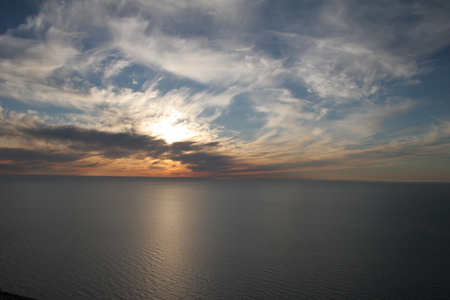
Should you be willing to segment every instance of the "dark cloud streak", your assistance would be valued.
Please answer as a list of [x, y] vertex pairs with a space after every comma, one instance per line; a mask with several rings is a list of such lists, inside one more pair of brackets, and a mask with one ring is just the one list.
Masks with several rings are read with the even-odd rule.
[[82, 159], [85, 155], [78, 153], [59, 153], [55, 151], [51, 150], [47, 151], [31, 150], [20, 148], [0, 148], [0, 160], [7, 160], [17, 162], [40, 162], [63, 163], [76, 161]]
[[33, 150], [21, 148], [8, 148], [4, 147], [0, 149], [0, 171], [15, 172], [21, 172], [41, 170], [47, 170], [52, 168], [52, 166], [76, 162], [86, 157], [86, 155], [82, 153], [63, 153], [52, 150]]
[[233, 166], [229, 156], [217, 154], [213, 154], [205, 152], [198, 152], [196, 153], [192, 153], [179, 155], [174, 157], [173, 159], [180, 161], [183, 163], [193, 165], [190, 167], [193, 171], [200, 172], [214, 172], [222, 170], [227, 169]]
[[103, 156], [110, 159], [116, 159], [134, 156], [142, 157], [143, 155], [157, 159], [169, 159], [181, 162], [194, 172], [215, 172], [234, 167], [233, 157], [215, 152], [220, 144], [220, 142], [212, 142], [204, 144], [190, 141], [177, 142], [170, 144], [163, 140], [148, 135], [129, 132], [107, 132], [94, 129], [88, 129], [75, 126], [52, 126], [39, 124], [33, 127], [22, 128], [21, 132], [30, 137], [41, 140], [61, 142], [67, 144], [70, 149], [84, 153], [79, 154], [80, 158], [92, 152], [98, 152]]
[[144, 150], [153, 156], [158, 156], [167, 151], [168, 147], [164, 140], [156, 139], [150, 136], [124, 132], [114, 133], [101, 131], [93, 129], [85, 129], [73, 126], [62, 126], [58, 127], [54, 126], [41, 126], [36, 128], [29, 128], [24, 130], [24, 133], [37, 138], [52, 140], [66, 141], [74, 144], [73, 148], [77, 148], [77, 144], [81, 143], [84, 147], [81, 149], [88, 151], [94, 151], [104, 149], [110, 150], [113, 149], [121, 149], [126, 157], [127, 151], [140, 151]]

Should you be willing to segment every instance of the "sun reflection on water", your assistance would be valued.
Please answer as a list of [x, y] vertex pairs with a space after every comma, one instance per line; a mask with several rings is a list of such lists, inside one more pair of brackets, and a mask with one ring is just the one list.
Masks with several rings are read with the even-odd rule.
[[196, 215], [189, 202], [192, 196], [185, 192], [190, 189], [182, 188], [176, 188], [172, 185], [166, 187], [162, 186], [158, 187], [157, 201], [153, 203], [151, 207], [153, 219], [151, 223], [151, 230], [155, 236], [155, 240], [157, 252], [154, 255], [151, 272], [151, 276], [157, 280], [156, 285], [157, 292], [163, 299], [176, 298], [177, 293], [184, 293], [193, 288], [192, 283], [188, 279], [197, 277], [192, 274], [195, 257], [194, 251], [192, 251], [194, 240]]

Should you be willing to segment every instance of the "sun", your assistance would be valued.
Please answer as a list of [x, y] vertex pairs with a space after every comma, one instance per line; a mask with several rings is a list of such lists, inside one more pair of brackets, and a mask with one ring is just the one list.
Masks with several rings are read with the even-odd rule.
[[183, 115], [179, 111], [175, 111], [170, 115], [162, 116], [148, 120], [143, 125], [143, 130], [158, 138], [164, 139], [167, 143], [172, 144], [172, 143], [187, 140], [197, 140], [201, 137], [205, 135], [203, 127], [196, 123], [190, 122], [182, 119]]
[[182, 141], [187, 141], [187, 140], [195, 142], [206, 141], [210, 141], [215, 139], [215, 133], [205, 123], [203, 125], [193, 121], [189, 121], [186, 115], [177, 110], [173, 109], [169, 113], [147, 119], [141, 123], [140, 127], [143, 132], [164, 140], [169, 144]]
[[150, 129], [153, 134], [165, 140], [169, 144], [180, 141], [188, 139], [194, 137], [196, 133], [189, 129], [188, 125], [184, 123], [174, 123], [168, 118], [166, 118], [157, 123], [150, 125]]

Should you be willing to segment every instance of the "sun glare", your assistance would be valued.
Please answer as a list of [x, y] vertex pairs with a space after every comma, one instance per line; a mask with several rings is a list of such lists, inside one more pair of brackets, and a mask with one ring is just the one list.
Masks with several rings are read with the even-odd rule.
[[157, 136], [164, 139], [167, 143], [171, 143], [180, 141], [188, 139], [196, 135], [196, 134], [189, 129], [186, 124], [181, 123], [177, 124], [172, 123], [170, 120], [165, 119], [160, 122], [152, 125], [150, 130]]
[[186, 121], [180, 122], [177, 114], [175, 113], [171, 116], [162, 117], [154, 122], [145, 124], [145, 131], [149, 131], [153, 135], [163, 139], [168, 143], [172, 143], [185, 140], [198, 138], [200, 136], [204, 136], [198, 124], [188, 124]]

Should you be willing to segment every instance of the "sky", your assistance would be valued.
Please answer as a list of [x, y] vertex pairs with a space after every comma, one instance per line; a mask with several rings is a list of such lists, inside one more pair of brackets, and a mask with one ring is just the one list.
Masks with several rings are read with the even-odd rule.
[[235, 178], [246, 177], [324, 179], [450, 181], [450, 0], [405, 1], [401, 0], [354, 1], [350, 0], [125, 0], [2, 0], [0, 4], [0, 174], [37, 174], [50, 175], [201, 177]]

